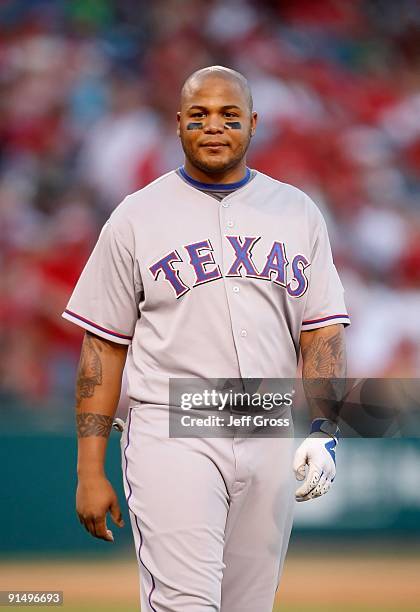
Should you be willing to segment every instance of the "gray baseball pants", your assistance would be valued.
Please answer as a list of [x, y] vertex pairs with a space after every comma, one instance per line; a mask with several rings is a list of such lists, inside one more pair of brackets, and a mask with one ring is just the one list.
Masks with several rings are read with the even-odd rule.
[[142, 612], [271, 612], [290, 536], [294, 503], [294, 481], [292, 469], [293, 438], [168, 438], [168, 406], [131, 404], [121, 440], [124, 483], [139, 566], [141, 607]]

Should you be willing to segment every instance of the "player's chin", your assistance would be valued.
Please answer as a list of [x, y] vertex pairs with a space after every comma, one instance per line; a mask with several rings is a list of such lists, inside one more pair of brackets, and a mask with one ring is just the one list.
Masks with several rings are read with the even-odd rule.
[[200, 162], [203, 169], [207, 169], [208, 171], [217, 172], [223, 171], [227, 169], [231, 166], [232, 161], [231, 156], [226, 154], [226, 152], [222, 151], [213, 153], [206, 152], [200, 156]]

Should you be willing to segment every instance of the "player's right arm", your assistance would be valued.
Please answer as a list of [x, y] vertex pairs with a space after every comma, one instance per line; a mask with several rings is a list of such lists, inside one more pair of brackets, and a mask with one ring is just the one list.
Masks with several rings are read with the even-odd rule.
[[76, 422], [78, 442], [78, 460], [77, 467], [78, 483], [76, 497], [76, 510], [80, 521], [93, 536], [108, 541], [113, 541], [113, 536], [106, 524], [106, 516], [109, 511], [115, 524], [120, 527], [124, 525], [116, 493], [106, 476], [104, 467], [107, 444], [120, 395], [122, 377], [128, 346], [115, 343], [86, 331], [82, 346], [76, 382]]

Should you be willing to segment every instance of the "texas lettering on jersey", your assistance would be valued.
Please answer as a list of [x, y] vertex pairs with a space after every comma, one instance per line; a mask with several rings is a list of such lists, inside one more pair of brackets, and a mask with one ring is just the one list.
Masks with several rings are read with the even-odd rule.
[[[232, 249], [232, 262], [225, 277], [239, 277], [243, 276], [259, 280], [272, 281], [285, 289], [290, 296], [298, 298], [304, 295], [308, 287], [308, 280], [305, 274], [305, 269], [311, 264], [303, 254], [297, 254], [292, 258], [290, 269], [285, 243], [274, 241], [266, 256], [266, 260], [258, 271], [252, 256], [252, 250], [261, 237], [224, 236]], [[196, 277], [192, 288], [223, 278], [220, 267], [214, 259], [213, 248], [209, 239], [185, 245], [187, 262], [192, 266]], [[149, 270], [156, 281], [162, 278], [169, 282], [178, 300], [191, 289], [183, 280], [175, 264], [185, 262], [177, 250], [173, 250], [149, 267]]]

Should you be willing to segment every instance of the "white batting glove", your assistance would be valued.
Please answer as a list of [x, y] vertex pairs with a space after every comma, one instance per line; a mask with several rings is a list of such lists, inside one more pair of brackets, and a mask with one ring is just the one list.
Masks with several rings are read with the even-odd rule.
[[339, 435], [339, 430], [337, 426], [326, 419], [319, 419], [313, 420], [310, 434], [298, 448], [294, 456], [293, 467], [297, 481], [304, 481], [295, 493], [296, 501], [301, 502], [316, 498], [328, 492], [335, 477], [336, 473], [336, 465], [335, 450], [338, 443]]

